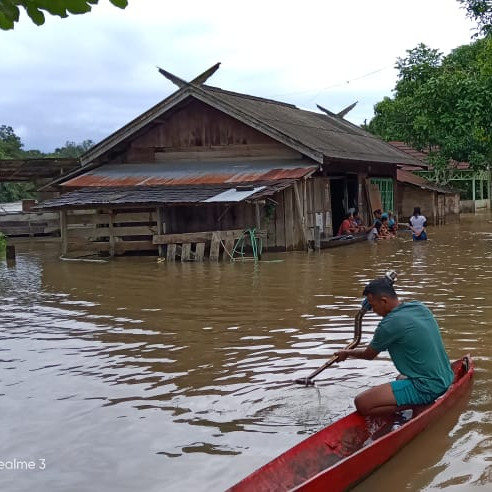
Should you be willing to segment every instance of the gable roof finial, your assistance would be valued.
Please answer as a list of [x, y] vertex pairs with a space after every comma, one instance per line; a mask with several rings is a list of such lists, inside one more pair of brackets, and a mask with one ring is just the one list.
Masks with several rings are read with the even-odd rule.
[[220, 62], [214, 65], [193, 79], [192, 81], [188, 82], [169, 72], [157, 66], [159, 72], [165, 77], [180, 88], [181, 88], [187, 85], [201, 85], [217, 71], [220, 66]]
[[342, 118], [347, 114], [357, 105], [358, 101], [355, 101], [355, 102], [348, 106], [338, 113], [336, 115], [337, 117]]
[[337, 116], [336, 114], [330, 111], [322, 106], [318, 104], [315, 105], [319, 108], [318, 109], [330, 116]]
[[332, 116], [343, 119], [345, 115], [349, 113], [356, 105], [359, 102], [357, 101], [348, 106], [338, 113], [334, 113], [323, 107], [318, 104], [316, 104], [319, 110], [320, 110], [330, 116]]

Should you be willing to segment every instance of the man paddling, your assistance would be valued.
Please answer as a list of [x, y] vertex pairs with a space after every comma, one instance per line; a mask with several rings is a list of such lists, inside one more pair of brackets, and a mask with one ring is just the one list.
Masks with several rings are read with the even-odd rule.
[[438, 325], [430, 310], [423, 303], [416, 301], [400, 303], [392, 285], [386, 278], [379, 278], [369, 283], [365, 288], [363, 294], [371, 305], [375, 313], [383, 317], [375, 331], [373, 339], [366, 348], [341, 350], [335, 354], [342, 361], [349, 357], [371, 360], [384, 350], [388, 350], [392, 360], [401, 375], [397, 380], [371, 388], [356, 396], [355, 404], [359, 413], [366, 416], [384, 415], [409, 406], [427, 404], [431, 403], [445, 392], [453, 381], [453, 372], [443, 344]]

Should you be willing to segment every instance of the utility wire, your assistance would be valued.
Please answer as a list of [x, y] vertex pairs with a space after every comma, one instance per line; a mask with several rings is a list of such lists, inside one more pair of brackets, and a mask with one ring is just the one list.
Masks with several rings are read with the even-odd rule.
[[316, 91], [316, 94], [307, 102], [310, 102], [318, 97], [321, 93], [331, 89], [345, 85], [355, 81], [360, 80], [373, 75], [377, 73], [381, 72], [389, 68], [394, 68], [393, 64], [367, 73], [360, 76], [331, 85], [324, 87], [320, 89], [311, 89], [303, 91], [292, 92], [273, 95], [272, 98], [294, 95], [307, 94], [312, 93]]

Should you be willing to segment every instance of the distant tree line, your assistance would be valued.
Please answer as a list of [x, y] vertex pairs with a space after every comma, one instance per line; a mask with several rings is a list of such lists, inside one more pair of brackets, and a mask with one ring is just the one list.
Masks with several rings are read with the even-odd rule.
[[[78, 158], [93, 146], [94, 142], [90, 140], [85, 140], [81, 143], [77, 143], [72, 141], [67, 141], [64, 146], [57, 148], [52, 153], [44, 153], [38, 150], [24, 150], [22, 141], [20, 137], [16, 135], [12, 127], [5, 125], [0, 125], [0, 159], [9, 159], [48, 158]], [[10, 183], [0, 183], [0, 203], [11, 202], [34, 197], [35, 189], [34, 183], [28, 182]]]

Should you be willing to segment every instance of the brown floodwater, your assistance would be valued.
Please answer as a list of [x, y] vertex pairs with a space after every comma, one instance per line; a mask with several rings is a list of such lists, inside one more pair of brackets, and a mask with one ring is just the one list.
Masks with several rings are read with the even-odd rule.
[[[373, 361], [349, 360], [327, 369], [317, 379], [316, 388], [292, 384], [293, 379], [306, 376], [351, 339], [364, 283], [392, 268], [398, 272], [397, 289], [402, 300], [418, 299], [426, 303], [438, 318], [447, 350], [452, 359], [471, 352], [477, 366], [471, 396], [421, 435], [355, 489], [360, 492], [387, 490], [489, 490], [492, 486], [492, 402], [491, 398], [492, 278], [492, 215], [463, 215], [461, 224], [430, 228], [428, 242], [413, 243], [408, 233], [388, 242], [354, 244], [317, 253], [279, 253], [266, 255], [261, 262], [168, 264], [149, 257], [121, 258], [106, 262], [63, 261], [58, 258], [59, 244], [19, 242], [15, 264], [0, 263], [0, 490], [12, 492], [37, 491], [221, 491], [327, 424], [353, 410], [353, 397], [364, 388], [394, 379], [395, 369], [386, 354]], [[369, 341], [379, 318], [369, 313], [363, 322], [363, 342]], [[34, 462], [29, 470], [13, 460]]]

